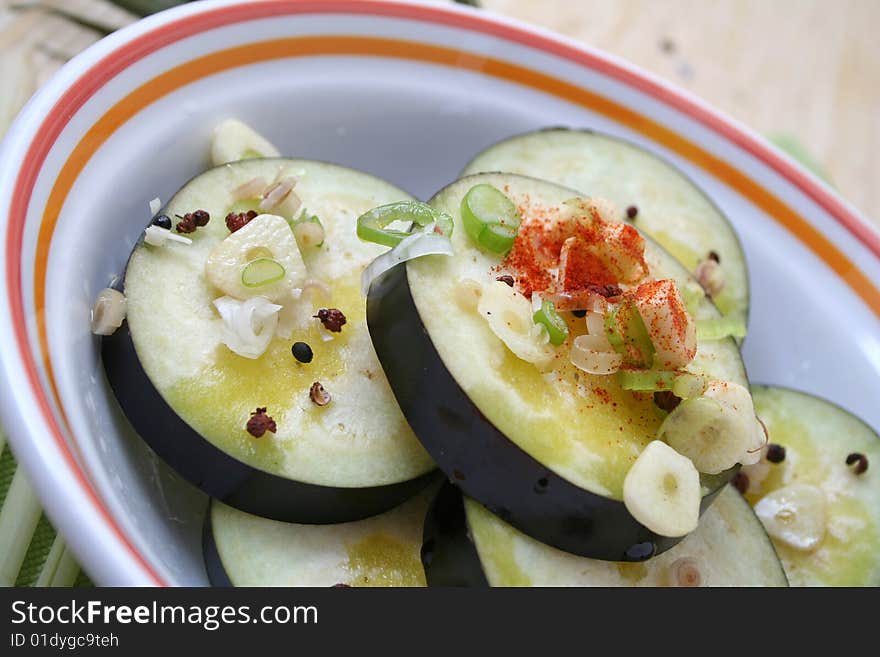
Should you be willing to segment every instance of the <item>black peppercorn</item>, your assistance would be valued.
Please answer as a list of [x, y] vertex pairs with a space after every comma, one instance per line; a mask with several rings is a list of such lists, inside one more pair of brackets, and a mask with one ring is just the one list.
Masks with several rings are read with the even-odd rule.
[[629, 205], [626, 210], [626, 214], [627, 218], [631, 220], [635, 219], [638, 213], [638, 208], [634, 205]]
[[170, 217], [164, 214], [155, 216], [151, 222], [153, 226], [154, 225], [164, 229], [170, 230], [172, 226], [172, 221]]
[[766, 459], [772, 463], [780, 463], [784, 461], [786, 456], [786, 451], [784, 446], [772, 443], [767, 446]]
[[310, 346], [306, 343], [300, 341], [293, 344], [291, 349], [292, 353], [296, 360], [302, 363], [310, 363], [313, 359], [313, 352]]

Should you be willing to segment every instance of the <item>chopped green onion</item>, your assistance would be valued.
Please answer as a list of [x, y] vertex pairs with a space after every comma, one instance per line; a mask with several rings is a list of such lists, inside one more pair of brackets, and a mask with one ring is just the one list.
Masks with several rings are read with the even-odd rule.
[[620, 370], [617, 377], [622, 389], [627, 390], [646, 392], [651, 392], [669, 390], [673, 388], [676, 376], [675, 372], [668, 371], [646, 370]]
[[678, 372], [654, 370], [619, 370], [618, 375], [618, 380], [622, 389], [643, 392], [649, 392], [670, 391], [681, 399], [688, 399], [701, 396], [705, 389], [706, 380], [702, 377], [688, 372]]
[[719, 318], [697, 320], [696, 324], [698, 340], [720, 340], [728, 337], [743, 338], [747, 335], [747, 330], [745, 322], [741, 317], [727, 315]]
[[424, 203], [413, 201], [401, 201], [380, 206], [372, 209], [360, 216], [357, 221], [357, 235], [361, 240], [391, 247], [395, 246], [412, 233], [398, 230], [388, 229], [387, 226], [398, 221], [411, 222], [422, 228], [434, 224], [441, 234], [447, 237], [451, 237], [454, 225], [452, 218], [448, 215], [435, 209]]
[[519, 211], [513, 203], [503, 192], [488, 184], [480, 184], [471, 188], [461, 200], [461, 213], [464, 230], [473, 241], [493, 253], [504, 255], [512, 249], [521, 221]]
[[565, 320], [557, 313], [554, 303], [548, 300], [544, 300], [540, 309], [533, 314], [533, 321], [537, 324], [543, 325], [547, 330], [551, 344], [558, 346], [565, 342], [569, 334], [568, 326]]
[[[304, 208], [298, 217], [291, 222], [290, 224], [295, 236], [300, 237], [307, 234], [311, 236], [311, 232], [308, 232], [304, 229], [299, 229], [296, 227], [308, 224], [315, 224], [320, 227], [320, 231], [315, 229], [313, 233], [323, 235], [324, 233], [324, 227], [318, 216], [310, 213]], [[313, 244], [317, 249], [323, 245], [323, 236], [318, 243]], [[301, 249], [304, 245], [300, 243]]]
[[639, 368], [650, 369], [653, 364], [655, 349], [645, 324], [635, 304], [630, 301], [626, 300], [609, 311], [605, 320], [605, 333], [610, 343], [616, 352], [622, 355], [627, 363]]
[[248, 263], [242, 270], [241, 281], [244, 286], [251, 288], [267, 285], [278, 281], [284, 278], [285, 272], [285, 268], [277, 261], [270, 258], [259, 258]]

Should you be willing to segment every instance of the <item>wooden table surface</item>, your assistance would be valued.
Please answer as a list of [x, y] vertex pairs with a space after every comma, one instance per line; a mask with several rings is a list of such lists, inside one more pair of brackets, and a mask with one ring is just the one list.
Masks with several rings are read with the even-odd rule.
[[[630, 61], [678, 84], [766, 136], [786, 136], [799, 142], [847, 199], [880, 225], [880, 81], [880, 46], [876, 37], [880, 23], [880, 0], [479, 0], [484, 10], [517, 18], [555, 30]], [[109, 31], [136, 18], [107, 0], [0, 0], [0, 75], [5, 90], [0, 95], [0, 133], [27, 97], [62, 63], [102, 35], [86, 24], [90, 22]], [[76, 23], [65, 18], [64, 14], [86, 18]]]
[[799, 141], [847, 199], [880, 226], [880, 0], [482, 0], [483, 8], [548, 28], [621, 57], [679, 85], [766, 136], [782, 136]]

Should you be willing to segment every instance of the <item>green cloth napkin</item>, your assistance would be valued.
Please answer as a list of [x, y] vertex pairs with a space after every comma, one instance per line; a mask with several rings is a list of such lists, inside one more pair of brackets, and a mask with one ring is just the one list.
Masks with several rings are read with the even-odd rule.
[[39, 502], [27, 479], [23, 469], [19, 468], [4, 435], [0, 432], [0, 586], [92, 586], [91, 582], [78, 565], [64, 540], [59, 536], [42, 510]]

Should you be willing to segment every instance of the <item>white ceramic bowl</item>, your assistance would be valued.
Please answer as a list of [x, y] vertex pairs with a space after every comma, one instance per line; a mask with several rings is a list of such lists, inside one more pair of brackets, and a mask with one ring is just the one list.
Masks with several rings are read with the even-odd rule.
[[156, 15], [108, 37], [71, 62], [28, 104], [4, 141], [0, 161], [0, 216], [4, 217], [0, 327], [3, 423], [47, 510], [95, 581], [101, 584], [205, 584], [199, 535], [206, 500], [157, 461], [127, 425], [107, 388], [99, 360], [98, 341], [89, 332], [89, 310], [96, 293], [122, 272], [130, 249], [148, 219], [148, 203], [155, 195], [167, 199], [182, 183], [205, 168], [208, 137], [217, 120], [236, 115], [265, 133], [285, 154], [339, 162], [383, 176], [423, 198], [450, 181], [476, 152], [505, 136], [548, 125], [591, 127], [626, 137], [666, 156], [692, 176], [733, 220], [745, 246], [751, 273], [752, 311], [745, 356], [753, 381], [788, 385], [826, 396], [880, 427], [880, 236], [831, 190], [746, 129], [685, 94], [611, 57], [542, 31], [462, 7], [370, 1], [200, 2]]

